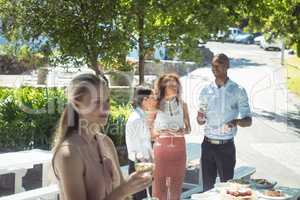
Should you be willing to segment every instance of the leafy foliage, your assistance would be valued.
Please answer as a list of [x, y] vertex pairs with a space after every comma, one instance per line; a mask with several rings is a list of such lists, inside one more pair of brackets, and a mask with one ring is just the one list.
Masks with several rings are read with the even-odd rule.
[[[66, 98], [63, 89], [53, 88], [49, 89], [45, 88], [37, 88], [25, 87], [17, 89], [0, 88], [0, 151], [11, 151], [35, 148], [49, 149], [51, 145], [53, 133], [56, 127], [58, 120], [66, 102]], [[125, 125], [131, 109], [128, 104], [123, 104], [121, 105], [112, 99], [111, 110], [108, 123], [104, 129], [105, 133], [112, 138], [113, 142], [117, 145], [121, 145], [125, 143]]]
[[[48, 148], [51, 141], [52, 132], [54, 131], [55, 125], [60, 114], [58, 109], [60, 105], [57, 104], [57, 99], [64, 100], [62, 92], [56, 89], [43, 89], [29, 88], [25, 88], [15, 89], [0, 89], [0, 137], [0, 142], [2, 150], [18, 150], [34, 148]], [[48, 108], [50, 108], [52, 103], [55, 110], [50, 112]]]
[[219, 30], [226, 29], [228, 25], [232, 23], [236, 17], [234, 11], [239, 5], [239, 1], [235, 0], [231, 1], [227, 0], [219, 0], [207, 1], [191, 0], [187, 1], [183, 0], [163, 0], [159, 1], [153, 0], [123, 0], [122, 4], [124, 8], [124, 19], [127, 25], [126, 27], [131, 37], [131, 41], [134, 41], [139, 52], [139, 67], [140, 83], [142, 83], [143, 79], [145, 56], [154, 46], [159, 44], [169, 46], [169, 52], [176, 54], [179, 54], [179, 58], [183, 60], [187, 60], [194, 59], [191, 61], [201, 62], [200, 52], [197, 45], [199, 39], [205, 40], [209, 38], [211, 33], [215, 33]]
[[116, 102], [112, 101], [112, 105], [110, 113], [109, 122], [104, 128], [104, 133], [110, 137], [113, 141], [116, 146], [121, 146], [119, 145], [125, 144], [125, 128], [127, 120], [131, 112], [131, 106], [127, 104], [128, 105], [122, 106], [117, 104]]
[[85, 59], [86, 63], [98, 73], [100, 73], [97, 64], [98, 57], [110, 57], [110, 55], [118, 56], [119, 53], [124, 54], [123, 51], [127, 49], [125, 44], [127, 43], [126, 36], [127, 35], [118, 30], [123, 28], [118, 19], [119, 11], [119, 5], [118, 1], [104, 0], [100, 0], [96, 1], [92, 0], [79, 1], [69, 0], [49, 0], [45, 1], [33, 0], [23, 0], [19, 1], [1, 0], [0, 7], [1, 19], [3, 23], [3, 30], [9, 38], [17, 38], [21, 37], [26, 40], [35, 39], [42, 37], [47, 40], [46, 44], [53, 48], [59, 49], [63, 55], [68, 56]]
[[[58, 49], [66, 57], [75, 57], [83, 60], [99, 74], [98, 62], [99, 59], [105, 63], [113, 63], [115, 59], [119, 63], [124, 63], [129, 50], [135, 47], [139, 50], [139, 62], [140, 82], [143, 82], [145, 56], [155, 45], [164, 44], [170, 44], [177, 52], [181, 54], [179, 57], [185, 60], [190, 57], [194, 58], [196, 54], [200, 53], [195, 42], [199, 39], [205, 40], [209, 37], [211, 33], [216, 33], [219, 29], [224, 29], [236, 19], [239, 13], [234, 12], [240, 5], [240, 1], [236, 0], [217, 0], [207, 1], [191, 0], [187, 1], [183, 0], [108, 0], [87, 0], [83, 1], [67, 0], [49, 0], [45, 1], [33, 0], [22, 0], [18, 1], [4, 0], [0, 0], [0, 16], [3, 23], [3, 29], [6, 35], [10, 38], [22, 38], [26, 40], [36, 39], [41, 37], [47, 39], [44, 43], [47, 49]], [[130, 66], [122, 65], [123, 71]], [[195, 61], [198, 61], [199, 56]]]
[[[300, 1], [298, 0], [253, 0], [251, 1], [245, 1], [244, 6], [240, 10], [244, 17], [249, 19], [249, 26], [255, 29], [261, 30], [264, 32], [270, 32], [280, 37], [285, 37], [288, 44], [293, 45], [295, 42], [300, 49]], [[300, 57], [300, 51], [298, 51], [299, 55]]]
[[103, 70], [108, 71], [112, 71], [129, 72], [133, 72], [135, 69], [135, 63], [132, 62], [128, 60], [126, 60], [126, 55], [125, 57], [121, 59], [122, 58], [111, 58], [107, 60], [102, 59], [101, 63], [100, 61], [100, 66], [101, 66]]

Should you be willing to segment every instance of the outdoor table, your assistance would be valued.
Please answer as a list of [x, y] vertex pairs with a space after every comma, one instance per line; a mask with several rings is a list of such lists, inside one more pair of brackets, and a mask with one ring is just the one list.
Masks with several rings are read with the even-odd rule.
[[[298, 200], [299, 197], [300, 199], [300, 188], [293, 188], [281, 186], [276, 186], [275, 188], [276, 190], [280, 190], [289, 196], [290, 196], [289, 200]], [[195, 200], [220, 200], [220, 196], [219, 198], [220, 193], [214, 188], [208, 191], [203, 193], [208, 198], [202, 197], [204, 198], [195, 198]], [[257, 195], [257, 200], [264, 200], [266, 199], [258, 196]], [[258, 191], [263, 191], [258, 189], [253, 189], [251, 190]], [[194, 198], [192, 198], [189, 200], [194, 200]]]
[[18, 193], [26, 190], [22, 187], [22, 178], [27, 172], [27, 170], [34, 167], [34, 165], [41, 164], [42, 164], [42, 185], [43, 187], [47, 185], [48, 175], [51, 166], [52, 154], [50, 151], [47, 151], [38, 149], [34, 149], [32, 150], [15, 152], [7, 153], [0, 154], [0, 175], [12, 173], [16, 174], [15, 175], [15, 193]]

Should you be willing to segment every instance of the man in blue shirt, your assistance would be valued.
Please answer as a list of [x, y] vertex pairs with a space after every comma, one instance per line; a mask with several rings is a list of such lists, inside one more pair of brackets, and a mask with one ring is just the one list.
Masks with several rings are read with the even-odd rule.
[[204, 131], [205, 135], [202, 145], [202, 152], [201, 159], [204, 191], [206, 191], [213, 188], [218, 172], [221, 182], [225, 182], [233, 178], [236, 159], [236, 154], [234, 142], [234, 136], [236, 135], [238, 126], [243, 127], [251, 126], [252, 122], [251, 113], [247, 94], [244, 88], [243, 88], [228, 78], [227, 73], [229, 66], [229, 58], [224, 54], [217, 54], [212, 61], [212, 71], [215, 77], [215, 81], [203, 88], [200, 94], [200, 103], [197, 120], [200, 125], [205, 125]]

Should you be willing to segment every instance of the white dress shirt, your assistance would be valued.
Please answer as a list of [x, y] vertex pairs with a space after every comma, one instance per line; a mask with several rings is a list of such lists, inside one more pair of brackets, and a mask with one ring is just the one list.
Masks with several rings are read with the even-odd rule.
[[151, 137], [149, 128], [146, 122], [146, 113], [140, 108], [138, 106], [130, 116], [126, 124], [126, 142], [128, 154], [128, 156], [131, 161], [135, 161], [135, 155], [142, 156], [145, 158], [149, 158], [149, 150], [150, 152], [152, 148], [151, 145]]
[[228, 79], [224, 86], [219, 88], [215, 82], [215, 81], [203, 88], [200, 94], [200, 104], [206, 105], [206, 124], [204, 130], [206, 137], [213, 139], [223, 139], [221, 140], [232, 139], [236, 135], [237, 131], [237, 127], [228, 130], [224, 129], [224, 125], [234, 119], [240, 118], [240, 119], [251, 116], [247, 93], [246, 93], [245, 89], [240, 86], [236, 83], [229, 79]]

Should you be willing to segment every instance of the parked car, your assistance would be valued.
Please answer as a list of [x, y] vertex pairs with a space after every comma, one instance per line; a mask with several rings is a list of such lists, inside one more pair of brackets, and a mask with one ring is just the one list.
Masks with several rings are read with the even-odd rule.
[[234, 42], [236, 37], [241, 34], [242, 34], [242, 33], [241, 29], [237, 28], [229, 28], [228, 31], [228, 41], [230, 41]]
[[235, 37], [239, 34], [243, 32], [238, 28], [231, 27], [226, 31], [219, 31], [216, 35], [216, 37], [212, 36], [212, 38], [214, 38], [218, 40], [230, 41], [233, 42]]
[[249, 44], [253, 44], [254, 42], [254, 38], [252, 34], [248, 33], [241, 33], [239, 34], [234, 38], [234, 42], [238, 43]]
[[262, 35], [260, 36], [258, 36], [254, 38], [254, 43], [258, 45], [260, 45], [262, 40], [263, 40], [264, 36]]
[[260, 43], [261, 48], [263, 48], [265, 50], [281, 50], [282, 46], [282, 41], [276, 38], [272, 37], [270, 39], [266, 39], [266, 37], [264, 36]]

